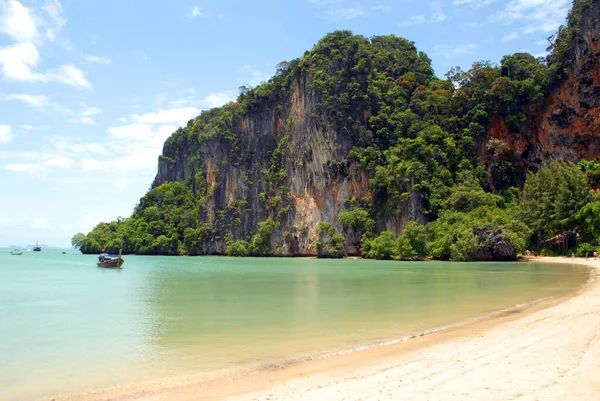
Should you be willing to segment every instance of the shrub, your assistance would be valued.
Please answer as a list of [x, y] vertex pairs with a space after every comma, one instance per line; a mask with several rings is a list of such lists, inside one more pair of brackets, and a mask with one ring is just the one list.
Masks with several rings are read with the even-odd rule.
[[587, 243], [580, 243], [575, 252], [576, 256], [581, 257], [585, 257], [586, 253], [587, 253], [593, 257], [593, 252], [598, 250], [600, 248], [599, 246], [595, 246], [591, 244]]
[[225, 252], [227, 256], [231, 256], [240, 257], [248, 256], [250, 253], [250, 245], [247, 241], [243, 240], [237, 240], [229, 243], [226, 247]]

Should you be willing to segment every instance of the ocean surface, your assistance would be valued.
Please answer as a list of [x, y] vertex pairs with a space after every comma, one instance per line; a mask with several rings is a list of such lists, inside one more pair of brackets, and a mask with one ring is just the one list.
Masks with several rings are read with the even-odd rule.
[[192, 374], [208, 377], [216, 372], [232, 372], [334, 353], [424, 332], [538, 300], [571, 292], [587, 281], [588, 272], [585, 268], [554, 264], [508, 263], [397, 262], [393, 261], [259, 258], [125, 256], [123, 270], [96, 268], [96, 255], [82, 255], [77, 251], [44, 250], [13, 257], [8, 249], [0, 249], [0, 400], [25, 400]]

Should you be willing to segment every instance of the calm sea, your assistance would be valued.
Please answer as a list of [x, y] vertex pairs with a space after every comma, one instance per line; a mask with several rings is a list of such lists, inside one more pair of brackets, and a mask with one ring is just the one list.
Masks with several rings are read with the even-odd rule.
[[243, 369], [346, 350], [440, 327], [543, 298], [564, 294], [583, 284], [589, 275], [586, 269], [567, 265], [512, 263], [388, 262], [382, 261], [261, 258], [171, 257], [126, 256], [123, 270], [96, 268], [96, 255], [82, 255], [76, 251], [45, 250], [12, 257], [9, 250], [0, 250], [0, 400], [23, 400], [134, 383], [144, 380]]

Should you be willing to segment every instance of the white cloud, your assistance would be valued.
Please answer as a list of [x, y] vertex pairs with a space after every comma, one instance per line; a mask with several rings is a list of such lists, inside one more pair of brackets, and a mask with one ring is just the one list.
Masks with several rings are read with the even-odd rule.
[[158, 111], [140, 115], [136, 114], [130, 116], [131, 120], [136, 123], [145, 124], [176, 124], [183, 125], [190, 119], [195, 117], [199, 114], [200, 110], [194, 107], [187, 107], [183, 108], [159, 109]]
[[91, 125], [95, 124], [94, 120], [92, 118], [86, 117], [80, 117], [82, 118], [78, 118], [69, 120], [70, 122], [78, 124], [84, 124]]
[[365, 17], [368, 15], [362, 8], [358, 7], [348, 8], [333, 9], [317, 14], [322, 18], [329, 21], [335, 21], [348, 20], [355, 19], [361, 17]]
[[42, 8], [50, 19], [50, 23], [45, 22], [45, 25], [50, 25], [46, 30], [45, 36], [51, 41], [55, 41], [56, 35], [62, 28], [66, 22], [66, 19], [62, 16], [63, 10], [62, 6], [58, 0], [49, 0]]
[[447, 18], [446, 14], [440, 11], [433, 14], [432, 19], [433, 22], [440, 22], [446, 20]]
[[462, 24], [461, 23], [461, 28], [464, 30], [469, 30], [483, 27], [487, 24], [480, 22], [470, 22]]
[[85, 61], [89, 62], [90, 63], [97, 63], [101, 64], [110, 65], [111, 63], [112, 62], [110, 58], [104, 56], [100, 56], [88, 55], [84, 57]]
[[519, 35], [518, 34], [518, 33], [513, 31], [509, 33], [504, 36], [503, 35], [502, 41], [505, 42], [511, 41], [517, 39]]
[[102, 113], [102, 109], [101, 109], [97, 107], [87, 107], [87, 108], [83, 110], [80, 114], [83, 116], [90, 116]]
[[36, 108], [44, 108], [49, 104], [49, 100], [47, 96], [41, 95], [14, 94], [10, 94], [5, 97], [9, 100], [19, 100], [25, 103], [29, 106]]
[[320, 5], [324, 5], [338, 3], [344, 0], [308, 0], [308, 2], [313, 4]]
[[375, 11], [386, 13], [386, 14], [391, 12], [392, 11], [392, 7], [390, 6], [383, 5], [380, 5], [372, 7], [372, 10]]
[[188, 12], [187, 17], [190, 19], [195, 19], [196, 17], [200, 17], [204, 16], [204, 13], [202, 13], [197, 5], [196, 5]]
[[21, 125], [20, 128], [24, 130], [30, 131], [37, 130], [41, 130], [49, 128], [47, 127], [49, 126], [44, 126], [26, 125]]
[[30, 14], [29, 10], [16, 0], [8, 0], [8, 1], [0, 3], [0, 32], [4, 33], [10, 36], [18, 42], [32, 42], [36, 40], [38, 36], [38, 32], [34, 17]]
[[413, 16], [408, 20], [403, 21], [398, 24], [398, 26], [403, 27], [422, 24], [426, 21], [425, 17], [421, 15], [416, 15], [414, 16]]
[[31, 43], [19, 43], [12, 46], [0, 47], [0, 63], [3, 67], [3, 75], [8, 78], [25, 81], [35, 81], [35, 76], [31, 70], [37, 63], [40, 57], [36, 47]]
[[7, 78], [13, 79], [18, 81], [35, 82], [61, 82], [72, 86], [81, 87], [89, 89], [92, 87], [85, 77], [83, 71], [71, 65], [63, 65], [56, 69], [50, 70], [44, 73], [37, 73], [31, 70], [38, 64], [40, 56], [36, 47], [31, 43], [20, 43], [16, 45], [0, 48], [0, 63], [3, 67], [3, 75]]
[[262, 83], [262, 82], [266, 82], [269, 78], [269, 74], [266, 73], [262, 71], [257, 70], [252, 67], [248, 65], [245, 65], [240, 67], [241, 70], [251, 76], [250, 80], [248, 81], [249, 85], [254, 86], [256, 86]]
[[36, 74], [41, 82], [49, 82], [54, 81], [77, 87], [82, 87], [90, 90], [92, 86], [86, 78], [84, 72], [77, 68], [71, 65], [62, 65], [57, 69], [51, 70], [43, 74]]
[[434, 47], [434, 52], [446, 58], [447, 61], [450, 61], [453, 57], [457, 55], [470, 54], [475, 50], [477, 46], [473, 44], [469, 44], [465, 45], [454, 46], [444, 45], [438, 45]]
[[104, 162], [102, 162], [96, 159], [90, 158], [84, 158], [81, 162], [81, 167], [83, 171], [84, 172], [103, 171], [107, 171], [108, 169], [108, 165]]
[[199, 104], [207, 106], [210, 108], [219, 107], [224, 105], [230, 102], [235, 100], [235, 97], [232, 92], [221, 92], [219, 93], [212, 93], [199, 102], [201, 103]]
[[34, 163], [14, 163], [5, 165], [5, 168], [11, 171], [27, 173], [31, 175], [38, 176], [43, 176], [49, 171], [41, 165]]
[[4, 217], [0, 216], [0, 225], [16, 225], [21, 223], [21, 220], [11, 216], [12, 217]]
[[360, 8], [343, 8], [332, 11], [329, 15], [331, 20], [348, 20], [357, 18], [362, 17], [368, 15]]
[[9, 125], [4, 124], [0, 125], [0, 143], [5, 143], [10, 141], [11, 139], [11, 126]]
[[46, 219], [40, 218], [34, 218], [31, 224], [32, 229], [33, 228], [40, 229], [47, 228], [49, 227], [49, 223]]
[[51, 141], [59, 153], [60, 152], [85, 153], [99, 153], [105, 150], [105, 147], [101, 146], [100, 144], [91, 142], [89, 143], [72, 143], [78, 139], [68, 138], [56, 138]]
[[66, 168], [71, 167], [75, 163], [73, 159], [70, 158], [65, 156], [60, 155], [58, 156], [53, 156], [44, 162], [45, 166], [51, 167]]
[[142, 124], [136, 123], [117, 127], [110, 127], [108, 131], [111, 137], [110, 141], [120, 152], [118, 156], [111, 165], [117, 171], [122, 172], [143, 171], [150, 172], [155, 171], [158, 157], [161, 152], [164, 141], [177, 129], [177, 125], [160, 125], [156, 126], [149, 124]]
[[555, 0], [551, 1], [545, 0], [511, 0], [502, 11], [500, 11], [492, 17], [492, 21], [497, 23], [510, 24], [517, 22], [522, 24], [522, 33], [545, 32], [554, 32], [564, 21], [571, 4], [571, 0]]
[[83, 71], [73, 65], [67, 64], [42, 72], [36, 72], [35, 68], [40, 60], [40, 56], [37, 46], [42, 42], [38, 31], [41, 27], [46, 29], [45, 38], [52, 41], [56, 38], [56, 34], [64, 25], [66, 21], [62, 16], [62, 5], [56, 0], [48, 0], [41, 8], [46, 17], [39, 13], [35, 14], [16, 0], [9, 0], [0, 2], [0, 31], [12, 37], [17, 43], [0, 48], [0, 63], [4, 77], [18, 81], [33, 82], [58, 82], [77, 87], [91, 89], [91, 84], [87, 80]]
[[493, 3], [496, 0], [454, 0], [451, 2], [455, 5], [458, 5], [469, 4], [477, 8]]

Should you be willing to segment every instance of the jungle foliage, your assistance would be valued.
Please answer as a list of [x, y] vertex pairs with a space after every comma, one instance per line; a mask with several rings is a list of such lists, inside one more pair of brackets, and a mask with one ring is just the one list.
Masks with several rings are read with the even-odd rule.
[[[203, 112], [166, 140], [161, 161], [167, 170], [177, 169], [177, 149], [187, 148], [192, 156], [185, 160], [192, 176], [182, 181], [156, 183], [140, 201], [130, 218], [100, 223], [87, 235], [77, 234], [72, 244], [86, 254], [121, 249], [126, 253], [174, 255], [220, 253], [236, 256], [272, 254], [272, 235], [293, 207], [288, 182], [286, 152], [290, 136], [288, 120], [284, 135], [277, 140], [261, 173], [261, 183], [247, 183], [265, 189], [259, 197], [267, 217], [242, 238], [233, 238], [230, 233], [250, 210], [245, 199], [233, 201], [210, 217], [207, 213], [207, 202], [221, 182], [217, 180], [220, 165], [209, 165], [203, 153], [215, 138], [228, 145], [230, 162], [239, 166], [248, 156], [243, 152], [239, 128], [243, 117], [269, 106], [281, 111], [295, 82], [306, 80], [316, 95], [319, 108], [335, 131], [352, 139], [348, 161], [356, 161], [367, 174], [373, 198], [366, 201], [349, 200], [338, 221], [318, 224], [318, 240], [313, 244], [321, 257], [341, 257], [348, 245], [357, 248], [366, 257], [384, 259], [421, 259], [429, 256], [442, 259], [471, 260], [484, 245], [477, 238], [476, 229], [485, 227], [500, 230], [511, 245], [520, 252], [564, 231], [577, 230], [593, 245], [600, 235], [598, 199], [591, 196], [590, 187], [597, 189], [600, 183], [600, 162], [583, 160], [576, 166], [555, 162], [527, 175], [522, 193], [519, 189], [526, 175], [515, 167], [515, 155], [501, 139], [486, 137], [494, 118], [502, 118], [510, 132], [521, 132], [527, 128], [526, 106], [541, 102], [565, 76], [573, 56], [571, 52], [587, 0], [577, 0], [566, 24], [552, 40], [549, 57], [537, 58], [525, 52], [504, 56], [498, 65], [485, 61], [476, 62], [466, 71], [453, 67], [443, 80], [435, 76], [428, 55], [417, 50], [413, 42], [392, 35], [367, 38], [340, 30], [327, 35], [311, 50], [298, 59], [278, 64], [275, 76], [256, 87], [241, 87], [237, 101]], [[402, 207], [414, 195], [422, 202], [425, 225], [409, 222], [400, 235], [376, 226], [377, 216], [400, 216]], [[216, 251], [212, 244], [225, 238], [225, 249]], [[481, 161], [482, 146], [488, 161]]]

